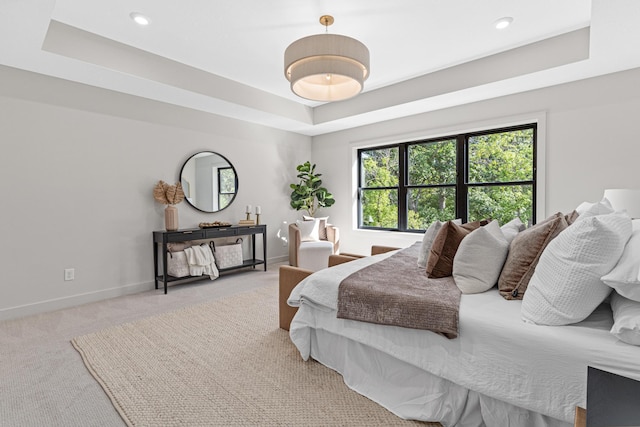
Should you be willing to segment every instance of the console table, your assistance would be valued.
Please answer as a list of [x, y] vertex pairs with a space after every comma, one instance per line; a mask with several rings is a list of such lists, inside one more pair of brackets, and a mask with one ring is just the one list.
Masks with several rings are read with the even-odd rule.
[[[254, 267], [263, 263], [265, 272], [267, 268], [266, 258], [267, 254], [266, 225], [240, 226], [232, 225], [234, 226], [199, 229], [188, 229], [173, 231], [153, 231], [153, 238], [155, 288], [158, 289], [160, 281], [164, 286], [164, 293], [167, 293], [168, 283], [175, 281], [188, 281], [201, 280], [203, 276], [195, 276], [179, 278], [167, 275], [167, 255], [168, 251], [167, 247], [168, 243], [212, 239], [226, 237], [242, 236], [251, 235], [251, 242], [252, 258], [245, 260], [239, 265], [218, 270], [224, 272], [249, 267]], [[255, 241], [258, 234], [262, 234], [263, 252], [263, 259], [256, 259], [256, 248]], [[162, 251], [162, 275], [158, 264], [159, 259], [158, 252], [159, 246]]]

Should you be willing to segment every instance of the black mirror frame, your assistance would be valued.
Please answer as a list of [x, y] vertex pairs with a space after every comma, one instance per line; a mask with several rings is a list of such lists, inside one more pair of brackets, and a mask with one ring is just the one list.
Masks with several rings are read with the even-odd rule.
[[[217, 155], [225, 161], [233, 171], [235, 176], [235, 192], [233, 196], [226, 206], [220, 209], [214, 211], [210, 211], [202, 209], [194, 205], [189, 199], [190, 198], [185, 197], [185, 201], [191, 206], [197, 210], [201, 212], [208, 213], [216, 213], [222, 211], [231, 205], [237, 196], [239, 185], [239, 181], [237, 172], [235, 168], [231, 162], [224, 156], [216, 152], [210, 151], [201, 151], [195, 153], [188, 157], [181, 167], [180, 172], [178, 177], [178, 181], [182, 183], [183, 179], [182, 177], [184, 169], [188, 162], [195, 158], [195, 157], [204, 153], [209, 153], [213, 155]], [[221, 194], [219, 192], [218, 196]]]

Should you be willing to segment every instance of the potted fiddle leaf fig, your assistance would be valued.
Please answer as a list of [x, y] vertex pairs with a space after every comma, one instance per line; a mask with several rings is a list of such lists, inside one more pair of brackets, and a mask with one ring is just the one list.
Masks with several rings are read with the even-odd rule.
[[331, 207], [335, 202], [333, 195], [322, 185], [321, 174], [315, 172], [316, 165], [308, 161], [297, 166], [299, 182], [296, 184], [290, 184], [290, 188], [292, 189], [290, 206], [297, 210], [306, 210], [309, 215], [313, 217], [317, 209], [321, 207]]

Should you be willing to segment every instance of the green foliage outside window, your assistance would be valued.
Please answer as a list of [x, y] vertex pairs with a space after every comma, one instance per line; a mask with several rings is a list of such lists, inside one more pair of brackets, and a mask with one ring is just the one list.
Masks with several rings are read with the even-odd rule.
[[455, 203], [456, 165], [456, 139], [449, 139], [442, 141], [408, 145], [408, 185], [413, 186], [431, 185], [427, 188], [409, 188], [407, 194], [407, 206], [408, 212], [407, 229], [426, 229], [430, 223], [436, 220], [445, 221], [456, 217]]
[[364, 190], [362, 196], [362, 202], [364, 207], [363, 212], [363, 222], [367, 227], [388, 228], [398, 228], [398, 194], [397, 190]]
[[[461, 135], [434, 141], [400, 144], [396, 146], [360, 151], [360, 190], [361, 226], [367, 227], [414, 230], [425, 230], [434, 219], [444, 221], [460, 217], [466, 222], [486, 218], [497, 219], [502, 225], [517, 216], [525, 223], [533, 222], [534, 174], [534, 126], [526, 128], [471, 135]], [[456, 196], [459, 191], [466, 195], [466, 206], [456, 206]], [[458, 149], [465, 149], [466, 164], [458, 165]], [[401, 213], [399, 199], [402, 194], [406, 194], [406, 211]], [[406, 177], [401, 177], [401, 164], [406, 156]], [[400, 226], [404, 220], [406, 228]]]
[[[377, 189], [367, 190], [362, 191], [362, 222], [366, 227], [387, 228], [398, 228], [398, 193], [397, 188], [399, 176], [399, 156], [398, 147], [393, 148], [379, 149], [361, 152], [362, 170], [362, 181], [366, 187], [373, 187]], [[384, 187], [393, 187], [388, 190]]]
[[[469, 184], [480, 183], [505, 183], [530, 182], [534, 180], [533, 165], [533, 129], [522, 130], [496, 133], [469, 138]], [[482, 187], [470, 186], [469, 191], [469, 221], [487, 218], [497, 219], [501, 225], [518, 216], [526, 224], [531, 222], [533, 217], [533, 184], [513, 184]]]
[[227, 207], [231, 202], [235, 196], [237, 183], [236, 182], [236, 178], [235, 171], [231, 168], [218, 168], [218, 173], [219, 187], [218, 191], [219, 205], [219, 209], [223, 209]]

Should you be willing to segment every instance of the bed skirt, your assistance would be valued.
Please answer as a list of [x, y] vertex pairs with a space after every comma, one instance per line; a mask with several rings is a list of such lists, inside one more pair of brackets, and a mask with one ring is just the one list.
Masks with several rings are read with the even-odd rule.
[[490, 426], [513, 427], [572, 427], [572, 424], [559, 420], [480, 394], [437, 376], [366, 345], [324, 330], [307, 327], [304, 332], [309, 334], [310, 348], [310, 357], [341, 374], [346, 385], [353, 390], [369, 398], [403, 419], [440, 422], [444, 427], [477, 427]]

